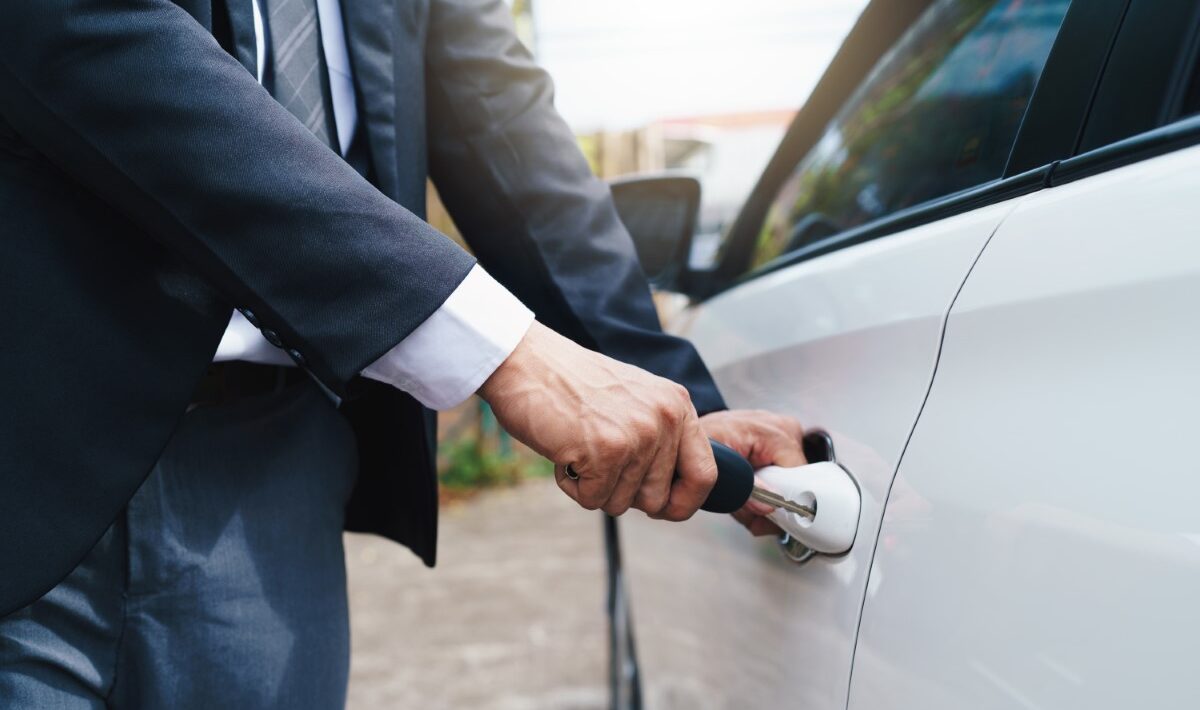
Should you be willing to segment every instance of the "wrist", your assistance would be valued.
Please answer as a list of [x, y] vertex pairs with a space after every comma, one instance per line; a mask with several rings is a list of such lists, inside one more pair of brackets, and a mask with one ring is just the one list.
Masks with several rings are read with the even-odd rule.
[[477, 391], [478, 395], [490, 404], [494, 404], [494, 399], [510, 388], [510, 383], [526, 380], [530, 369], [530, 362], [534, 357], [539, 347], [538, 342], [543, 338], [545, 333], [550, 331], [535, 320], [510, 354], [483, 383]]

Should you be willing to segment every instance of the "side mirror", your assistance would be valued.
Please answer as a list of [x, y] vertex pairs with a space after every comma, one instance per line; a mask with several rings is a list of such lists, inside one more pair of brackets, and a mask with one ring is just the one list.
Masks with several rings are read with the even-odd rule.
[[609, 183], [619, 217], [631, 235], [641, 264], [651, 284], [662, 290], [683, 291], [688, 273], [687, 266], [700, 205], [701, 185], [695, 178], [680, 176], [651, 176], [617, 179]]

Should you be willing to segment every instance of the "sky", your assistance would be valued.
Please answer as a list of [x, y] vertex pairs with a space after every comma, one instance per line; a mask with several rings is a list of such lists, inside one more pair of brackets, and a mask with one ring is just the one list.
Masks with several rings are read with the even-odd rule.
[[656, 120], [764, 110], [796, 109], [803, 103], [865, 4], [865, 0], [602, 0], [532, 0], [537, 56], [556, 82], [556, 106], [577, 132], [631, 128]]

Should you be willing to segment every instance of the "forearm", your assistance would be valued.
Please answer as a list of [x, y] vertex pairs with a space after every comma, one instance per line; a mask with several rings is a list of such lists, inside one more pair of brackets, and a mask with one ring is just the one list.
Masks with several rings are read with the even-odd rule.
[[702, 361], [689, 342], [663, 334], [631, 241], [619, 220], [606, 186], [593, 176], [570, 131], [552, 105], [553, 88], [548, 76], [536, 65], [513, 33], [507, 7], [498, 0], [433, 0], [431, 14], [427, 86], [430, 116], [430, 169], [440, 193], [482, 265], [538, 314], [538, 320], [581, 344], [684, 385], [701, 413], [725, 408], [724, 403]]

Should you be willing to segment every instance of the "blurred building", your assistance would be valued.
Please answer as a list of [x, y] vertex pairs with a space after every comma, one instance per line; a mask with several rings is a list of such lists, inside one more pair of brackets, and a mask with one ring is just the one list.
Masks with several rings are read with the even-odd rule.
[[656, 121], [642, 128], [623, 131], [601, 131], [580, 136], [580, 144], [597, 174], [604, 178], [669, 171], [697, 177], [702, 184], [702, 206], [692, 258], [694, 266], [702, 267], [712, 262], [723, 231], [731, 222], [777, 146], [794, 114], [794, 110], [774, 110], [676, 118]]

